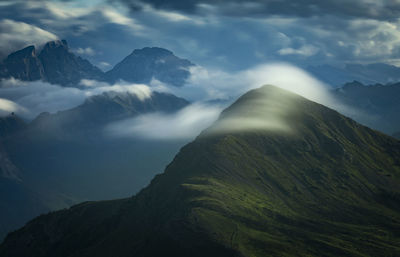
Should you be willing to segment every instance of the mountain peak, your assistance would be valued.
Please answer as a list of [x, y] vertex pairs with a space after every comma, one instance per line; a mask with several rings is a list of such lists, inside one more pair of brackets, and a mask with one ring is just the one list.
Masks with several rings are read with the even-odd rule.
[[346, 83], [342, 88], [346, 89], [354, 87], [364, 87], [365, 85], [360, 82], [356, 80], [354, 80], [354, 81]]
[[119, 63], [111, 70], [106, 73], [110, 81], [114, 82], [121, 79], [129, 82], [138, 83], [149, 83], [153, 78], [172, 85], [175, 86], [183, 86], [190, 74], [188, 70], [193, 64], [189, 61], [185, 59], [182, 59], [174, 55], [172, 51], [157, 47], [146, 47], [144, 48], [135, 50], [128, 56]]
[[88, 79], [113, 83], [122, 80], [134, 83], [150, 83], [152, 79], [156, 79], [162, 82], [175, 86], [183, 86], [186, 80], [190, 76], [189, 68], [194, 65], [188, 60], [179, 58], [170, 51], [166, 49], [158, 47], [146, 47], [134, 50], [111, 70], [105, 73], [88, 61], [70, 52], [68, 44], [66, 40], [54, 40], [46, 43], [38, 54], [33, 46], [29, 46], [23, 49], [10, 54], [3, 63], [0, 63], [0, 78], [6, 78], [13, 77], [25, 81], [43, 80], [55, 84], [66, 86], [79, 86], [79, 82], [83, 79]]
[[10, 54], [4, 61], [4, 65], [1, 72], [2, 76], [11, 77], [22, 80], [37, 80], [45, 78], [43, 67], [40, 61], [37, 56], [35, 47], [32, 45], [23, 49]]
[[65, 40], [58, 40], [54, 41], [51, 41], [46, 44], [39, 55], [39, 58], [42, 64], [46, 74], [46, 78], [50, 83], [62, 85], [77, 86], [82, 79], [92, 79], [101, 81], [104, 80], [104, 73], [99, 69], [86, 60], [76, 56], [69, 51], [68, 45]]
[[35, 46], [31, 45], [10, 54], [5, 61], [6, 62], [8, 62], [13, 59], [19, 58], [36, 57], [36, 53]]
[[60, 48], [63, 49], [68, 50], [68, 44], [66, 40], [53, 40], [55, 41], [50, 41], [45, 44], [42, 51], [46, 51], [50, 49], [56, 49]]
[[54, 40], [46, 43], [43, 47], [39, 54], [37, 54], [34, 46], [29, 46], [21, 50], [15, 52], [11, 54], [4, 60], [4, 64], [0, 66], [0, 76], [6, 78], [12, 77], [24, 81], [31, 81], [40, 80], [47, 81], [53, 84], [57, 84], [67, 86], [77, 86], [82, 79], [92, 79], [101, 81], [105, 80], [103, 72], [86, 60], [76, 56], [69, 51], [67, 40]]
[[158, 57], [163, 56], [169, 55], [173, 55], [173, 52], [163, 48], [157, 47], [145, 47], [141, 49], [137, 49], [133, 50], [132, 54], [137, 55], [142, 55]]
[[[319, 110], [316, 106], [320, 106], [296, 94], [281, 88], [271, 85], [265, 85], [259, 88], [251, 90], [242, 96], [234, 103], [222, 112], [217, 122], [205, 132], [211, 133], [216, 132], [220, 133], [233, 132], [264, 131], [273, 131], [283, 133], [293, 132], [300, 125], [299, 121], [301, 117], [311, 115]], [[317, 105], [312, 107], [310, 103]]]

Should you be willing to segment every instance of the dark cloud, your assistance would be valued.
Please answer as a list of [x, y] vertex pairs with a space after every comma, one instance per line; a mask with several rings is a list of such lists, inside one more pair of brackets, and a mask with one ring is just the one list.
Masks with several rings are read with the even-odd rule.
[[240, 0], [188, 0], [184, 1], [178, 0], [167, 1], [163, 0], [115, 0], [125, 3], [135, 11], [139, 10], [144, 4], [149, 4], [154, 7], [159, 9], [174, 10], [192, 13], [200, 13], [215, 12], [226, 15], [251, 17], [255, 16], [276, 15], [283, 15], [303, 17], [308, 17], [326, 15], [330, 15], [354, 17], [367, 18], [383, 20], [388, 20], [397, 19], [400, 14], [400, 2], [397, 0], [383, 0], [379, 1], [363, 0], [355, 0], [351, 1], [345, 0], [261, 0], [254, 1]]

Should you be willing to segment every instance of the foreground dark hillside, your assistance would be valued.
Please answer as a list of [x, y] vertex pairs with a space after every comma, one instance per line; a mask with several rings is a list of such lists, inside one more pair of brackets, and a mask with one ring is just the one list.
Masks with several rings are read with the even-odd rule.
[[154, 92], [145, 99], [141, 99], [137, 94], [110, 92], [88, 98], [84, 103], [72, 109], [58, 112], [53, 114], [43, 113], [31, 122], [25, 122], [16, 115], [0, 118], [0, 243], [9, 232], [21, 227], [28, 221], [38, 215], [70, 206], [79, 202], [90, 200], [111, 199], [131, 196], [148, 184], [154, 175], [160, 173], [185, 142], [180, 140], [161, 142], [146, 140], [138, 138], [115, 138], [105, 133], [105, 128], [108, 124], [144, 114], [157, 112], [173, 113], [187, 106], [190, 102], [169, 94]]
[[248, 92], [221, 114], [220, 119], [193, 142], [183, 147], [164, 173], [155, 177], [149, 186], [133, 197], [121, 200], [84, 203], [65, 210], [38, 217], [23, 228], [10, 234], [0, 247], [0, 256], [173, 256], [396, 256], [400, 255], [400, 142], [392, 138], [360, 125], [330, 109], [283, 90], [270, 86]]
[[11, 231], [24, 225], [27, 221], [40, 214], [48, 212], [53, 209], [60, 209], [71, 205], [74, 201], [57, 192], [49, 190], [40, 191], [33, 185], [27, 183], [25, 174], [20, 169], [11, 159], [9, 153], [3, 143], [4, 141], [25, 129], [28, 125], [14, 114], [7, 117], [0, 118], [0, 211], [0, 242]]

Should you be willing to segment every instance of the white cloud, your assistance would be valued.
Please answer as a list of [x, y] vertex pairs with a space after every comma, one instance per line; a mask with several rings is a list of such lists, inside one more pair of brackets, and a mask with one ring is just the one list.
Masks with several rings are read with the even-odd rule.
[[257, 92], [257, 97], [248, 99], [245, 103], [242, 102], [239, 107], [236, 107], [233, 115], [229, 113], [223, 113], [220, 119], [208, 129], [206, 133], [217, 133], [236, 132], [260, 130], [276, 131], [289, 133], [293, 132], [293, 128], [289, 125], [291, 118], [297, 107], [291, 96], [285, 96], [285, 94], [280, 91], [260, 89]]
[[[24, 82], [13, 79], [7, 79], [0, 82], [0, 97], [16, 104], [14, 111], [18, 114], [27, 118], [33, 118], [42, 112], [49, 112], [53, 113], [62, 110], [70, 109], [83, 103], [88, 97], [101, 94], [106, 92], [127, 93], [136, 95], [140, 100], [144, 100], [150, 97], [152, 93], [150, 88], [145, 85], [139, 84], [117, 83], [119, 84], [110, 85], [106, 83], [87, 80], [82, 81], [81, 84], [86, 86], [82, 89], [69, 87], [63, 87], [40, 81], [30, 82]], [[12, 105], [4, 105], [4, 110], [11, 110]]]
[[142, 10], [144, 12], [148, 15], [150, 15], [167, 22], [178, 23], [190, 23], [196, 25], [202, 25], [209, 24], [215, 22], [215, 20], [208, 17], [193, 16], [185, 15], [181, 13], [169, 10], [170, 11], [165, 11], [160, 9], [156, 9], [154, 8], [149, 5], [143, 5]]
[[[9, 11], [3, 11], [3, 16], [9, 19], [16, 19], [16, 17], [21, 20], [57, 33], [58, 37], [66, 38], [70, 35], [77, 36], [82, 36], [89, 32], [94, 32], [104, 26], [111, 24], [119, 25], [128, 28], [126, 31], [138, 36], [144, 31], [145, 27], [139, 23], [136, 19], [129, 17], [123, 9], [107, 4], [103, 1], [89, 1], [85, 4], [79, 1], [58, 1], [54, 2], [34, 1], [16, 1], [6, 7]], [[2, 11], [0, 5], [0, 12]]]
[[185, 86], [180, 88], [170, 87], [157, 80], [153, 80], [149, 85], [156, 90], [172, 93], [187, 99], [197, 101], [201, 100], [222, 99], [229, 99], [237, 97], [252, 89], [268, 84], [277, 86], [293, 92], [314, 101], [326, 104], [329, 100], [328, 91], [329, 86], [318, 80], [305, 71], [295, 66], [285, 63], [270, 63], [256, 66], [251, 68], [235, 72], [229, 72], [217, 69], [195, 66], [190, 68], [190, 75]]
[[103, 61], [104, 62], [101, 62], [97, 65], [103, 70], [105, 70], [111, 67], [111, 64], [107, 62]]
[[[256, 66], [250, 69], [234, 73], [201, 67], [193, 67], [187, 85], [180, 88], [170, 87], [154, 79], [151, 83], [153, 90], [168, 92], [197, 101], [219, 98], [226, 99], [235, 98], [255, 88], [265, 85], [273, 85], [292, 92], [311, 100], [348, 113], [352, 111], [334, 100], [330, 94], [329, 87], [301, 69], [285, 63], [273, 63]], [[204, 129], [211, 125], [223, 107], [203, 103], [202, 105], [194, 104], [174, 114], [153, 113], [114, 123], [107, 128], [106, 132], [116, 137], [141, 137], [149, 139], [191, 139]], [[220, 120], [207, 131], [210, 132], [242, 131], [258, 129], [267, 130], [275, 130], [292, 132], [287, 120], [288, 115], [297, 109], [290, 99], [274, 93], [274, 91], [266, 91], [259, 101], [253, 103], [229, 118]]]
[[0, 22], [0, 39], [1, 37], [0, 52], [3, 53], [10, 53], [14, 51], [18, 50], [29, 45], [35, 45], [37, 46], [46, 43], [47, 41], [56, 40], [57, 36], [52, 33], [35, 26], [22, 22], [15, 21], [10, 19], [2, 19]]
[[216, 105], [208, 105], [197, 103], [188, 106], [177, 112], [172, 114], [158, 113], [147, 114], [134, 118], [116, 122], [109, 125], [104, 132], [114, 137], [138, 137], [148, 139], [162, 140], [191, 139], [198, 135], [203, 130], [213, 123], [217, 118], [221, 110], [221, 107]]
[[113, 9], [109, 8], [103, 8], [102, 10], [101, 8], [101, 13], [111, 22], [116, 24], [123, 25], [127, 26], [137, 31], [141, 31], [145, 28], [143, 26], [137, 23], [137, 21], [132, 18], [128, 17], [121, 13]]
[[297, 49], [291, 48], [283, 48], [278, 51], [279, 54], [282, 55], [299, 55], [308, 57], [317, 54], [319, 49], [317, 47], [310, 45], [305, 45]]
[[26, 111], [25, 109], [14, 102], [6, 99], [0, 98], [0, 117], [6, 116], [14, 112], [15, 113], [25, 113]]
[[81, 55], [94, 56], [95, 55], [95, 51], [90, 47], [82, 48], [79, 47], [79, 48], [73, 50], [73, 52], [78, 53], [76, 54]]

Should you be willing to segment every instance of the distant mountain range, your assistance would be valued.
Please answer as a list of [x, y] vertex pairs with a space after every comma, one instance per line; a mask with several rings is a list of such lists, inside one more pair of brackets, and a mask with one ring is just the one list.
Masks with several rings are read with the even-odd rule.
[[365, 85], [355, 81], [354, 82], [346, 83], [343, 87], [333, 90], [333, 95], [338, 101], [346, 106], [345, 109], [352, 109], [345, 114], [359, 122], [363, 124], [391, 135], [400, 130], [400, 83], [383, 85], [379, 84], [373, 85]]
[[35, 138], [40, 137], [44, 137], [51, 141], [58, 139], [64, 141], [79, 140], [92, 138], [97, 141], [103, 132], [104, 126], [112, 122], [134, 117], [143, 114], [156, 112], [169, 113], [179, 110], [190, 104], [187, 100], [166, 93], [152, 92], [150, 97], [145, 99], [140, 99], [137, 95], [128, 92], [122, 93], [111, 92], [107, 92], [87, 98], [83, 104], [68, 110], [58, 112], [54, 114], [46, 113], [41, 114], [31, 122], [27, 129]]
[[41, 80], [58, 85], [77, 87], [82, 79], [87, 79], [101, 81], [105, 81], [111, 83], [121, 80], [134, 83], [149, 83], [153, 78], [174, 86], [182, 86], [189, 75], [188, 69], [194, 65], [190, 61], [176, 57], [173, 53], [165, 49], [154, 47], [147, 47], [139, 50], [135, 50], [128, 56], [108, 72], [104, 72], [86, 60], [76, 55], [70, 51], [66, 40], [47, 42], [38, 54], [34, 46], [29, 46], [23, 49], [10, 54], [0, 65], [0, 78], [8, 78], [12, 77], [24, 81], [32, 81]]
[[[30, 46], [10, 54], [0, 65], [0, 78], [6, 78], [13, 77], [20, 80], [27, 81], [43, 80], [53, 84], [77, 87], [82, 79], [88, 79], [113, 83], [122, 80], [133, 83], [149, 83], [153, 78], [177, 87], [183, 86], [190, 74], [189, 69], [195, 65], [188, 60], [177, 57], [171, 51], [156, 47], [147, 47], [135, 50], [107, 72], [102, 71], [88, 61], [71, 52], [65, 39], [47, 42], [41, 51], [37, 52], [34, 46]], [[382, 63], [375, 63], [371, 64], [346, 64], [343, 68], [330, 65], [310, 66], [305, 69], [322, 81], [334, 87], [339, 87], [351, 81], [358, 81], [364, 84], [380, 84], [395, 83], [400, 81], [400, 68], [396, 66]]]
[[307, 67], [306, 70], [319, 79], [324, 82], [334, 87], [339, 87], [347, 83], [355, 80], [367, 85], [374, 84], [380, 84], [395, 83], [400, 81], [400, 68], [396, 66], [382, 63], [375, 63], [371, 64], [348, 64], [343, 67], [337, 67], [329, 65], [311, 66]]
[[107, 256], [202, 256], [256, 256], [400, 256], [400, 204], [400, 141], [365, 127], [341, 115], [337, 112], [287, 91], [271, 86], [264, 87], [248, 92], [222, 113], [220, 119], [197, 137], [195, 141], [185, 146], [168, 166], [163, 174], [156, 176], [149, 186], [133, 197], [120, 200], [82, 203], [71, 208], [38, 217], [19, 230], [8, 235], [0, 248], [0, 255], [9, 257], [24, 256], [57, 257], [76, 256], [96, 257]]

